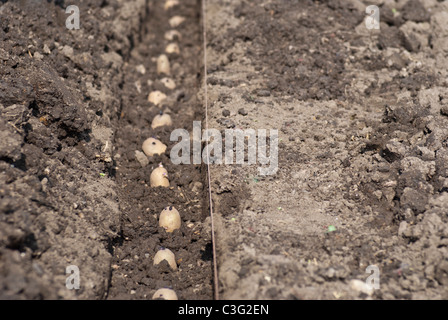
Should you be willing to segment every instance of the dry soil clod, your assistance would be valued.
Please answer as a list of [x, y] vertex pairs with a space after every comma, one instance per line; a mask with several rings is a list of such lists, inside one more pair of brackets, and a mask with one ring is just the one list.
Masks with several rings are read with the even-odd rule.
[[141, 65], [136, 66], [136, 71], [143, 75], [146, 74], [146, 69], [143, 64], [139, 64]]

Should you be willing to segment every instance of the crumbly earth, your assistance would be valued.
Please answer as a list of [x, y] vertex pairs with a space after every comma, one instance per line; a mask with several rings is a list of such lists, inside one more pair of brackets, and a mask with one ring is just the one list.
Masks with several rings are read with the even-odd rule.
[[[80, 7], [80, 30], [69, 30], [65, 28], [67, 2], [61, 1], [3, 1], [0, 5], [0, 112], [0, 299], [151, 299], [156, 290], [163, 287], [173, 288], [180, 299], [212, 299], [210, 233], [202, 233], [202, 223], [208, 210], [204, 203], [204, 171], [201, 165], [174, 166], [168, 158], [173, 144], [170, 140], [171, 127], [151, 129], [152, 118], [161, 111], [171, 112], [175, 127], [190, 130], [194, 119], [201, 119], [202, 107], [197, 101], [196, 92], [200, 89], [199, 64], [197, 57], [201, 55], [201, 39], [198, 3], [192, 0], [165, 11], [161, 1], [125, 0], [70, 2]], [[177, 86], [170, 90], [160, 81], [166, 76], [157, 74], [155, 59], [164, 52], [169, 41], [177, 43], [181, 52], [168, 54], [171, 64], [171, 78]], [[158, 216], [165, 206], [176, 206], [182, 217], [182, 228], [170, 234], [158, 226]], [[163, 246], [175, 252], [178, 268], [176, 272], [169, 271], [164, 263], [153, 267], [153, 256]], [[142, 142], [153, 135], [169, 146], [166, 154], [149, 157], [142, 154]], [[149, 187], [150, 172], [161, 162], [168, 168], [170, 188]], [[72, 265], [79, 267], [80, 290], [69, 290], [66, 286], [66, 268]], [[180, 14], [186, 19], [178, 29], [180, 36], [170, 41], [165, 39], [165, 32], [171, 29], [168, 19]], [[148, 101], [148, 94], [156, 89], [168, 96], [162, 105], [156, 106]]]
[[[170, 158], [172, 148], [177, 141], [170, 141], [170, 135], [174, 128], [183, 128], [191, 133], [194, 120], [202, 120], [202, 107], [195, 95], [200, 88], [200, 61], [196, 58], [201, 55], [201, 38], [198, 3], [192, 0], [166, 11], [162, 0], [150, 2], [148, 23], [145, 27], [149, 31], [131, 53], [130, 63], [124, 67], [123, 95], [123, 105], [116, 135], [117, 152], [115, 156], [117, 167], [116, 181], [120, 190], [121, 202], [122, 235], [114, 244], [113, 271], [109, 299], [140, 299], [151, 298], [156, 289], [168, 287], [175, 290], [179, 299], [187, 299], [191, 300], [212, 298], [212, 266], [211, 235], [202, 224], [207, 215], [206, 191], [204, 185], [205, 172], [202, 165], [188, 164], [174, 165]], [[168, 55], [171, 66], [171, 78], [177, 86], [173, 89], [167, 88], [162, 81], [167, 75], [158, 75], [155, 58], [163, 54], [168, 43], [177, 43], [180, 49], [180, 54], [174, 53]], [[166, 206], [174, 206], [180, 213], [182, 221], [181, 228], [170, 234], [157, 225], [159, 214]], [[136, 151], [141, 152], [143, 141], [150, 137], [155, 137], [168, 146], [165, 154], [139, 159], [136, 155]], [[174, 252], [179, 269], [174, 273], [168, 268], [166, 262], [153, 266], [153, 257], [160, 248], [167, 248]], [[150, 187], [150, 177], [152, 170], [158, 167], [161, 162], [167, 170], [171, 187]], [[186, 19], [177, 29], [182, 37], [174, 41], [167, 41], [164, 37], [166, 32], [171, 30], [169, 19], [180, 15]], [[152, 119], [161, 112], [169, 112], [173, 121], [173, 125], [151, 129]], [[148, 93], [158, 89], [166, 95], [167, 99], [157, 106], [148, 103]], [[143, 65], [146, 71], [144, 75], [135, 72], [136, 67]]]
[[[448, 299], [448, 2], [433, 0], [335, 0], [329, 1], [299, 0], [206, 0], [208, 124], [212, 129], [278, 129], [278, 170], [274, 175], [261, 176], [257, 165], [210, 165], [218, 266], [220, 299]], [[157, 288], [172, 287], [180, 299], [213, 299], [211, 234], [205, 165], [172, 164], [170, 152], [176, 142], [169, 139], [174, 128], [183, 128], [192, 133], [193, 121], [205, 120], [200, 0], [186, 0], [166, 11], [162, 0], [18, 1], [0, 1], [0, 299], [150, 299]], [[158, 226], [158, 216], [164, 207], [173, 205], [181, 212], [182, 228], [170, 234]], [[167, 54], [171, 65], [171, 75], [157, 74], [156, 60], [169, 43], [177, 43], [181, 52]], [[142, 142], [154, 136], [168, 146], [166, 154], [147, 157], [142, 152]], [[150, 187], [149, 175], [161, 162], [167, 169], [171, 187]], [[152, 258], [161, 247], [174, 251], [178, 269], [172, 272], [164, 261], [154, 267]], [[368, 30], [364, 22], [366, 5], [380, 6], [380, 30]], [[67, 5], [80, 6], [80, 30], [68, 30], [65, 26]], [[68, 290], [66, 268], [72, 264], [80, 268], [80, 290]], [[171, 114], [174, 126], [151, 129], [152, 118], [161, 111]], [[378, 267], [380, 287], [372, 292], [365, 284], [371, 266]], [[148, 94], [158, 89], [168, 97], [158, 106], [148, 101]], [[170, 18], [177, 16], [186, 18], [179, 26], [170, 26]], [[166, 32], [175, 28], [181, 35], [168, 41]], [[171, 78], [177, 86], [172, 90], [165, 85], [163, 78]]]

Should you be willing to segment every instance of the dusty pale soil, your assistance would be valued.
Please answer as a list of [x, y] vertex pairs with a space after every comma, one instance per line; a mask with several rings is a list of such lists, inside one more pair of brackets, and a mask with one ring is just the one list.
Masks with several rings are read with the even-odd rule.
[[[447, 2], [423, 1], [210, 1], [208, 15], [209, 96], [211, 128], [279, 129], [279, 166], [276, 175], [259, 177], [256, 166], [212, 166], [213, 194], [219, 220], [217, 240], [221, 297], [228, 299], [448, 299], [448, 293], [448, 188], [448, 119], [447, 58], [448, 31], [445, 22], [448, 16]], [[363, 20], [366, 4], [381, 4], [381, 31], [368, 31]], [[369, 265], [378, 266], [380, 273], [380, 288], [372, 294], [355, 285], [358, 278], [363, 284], [370, 274], [365, 271]], [[239, 205], [229, 211], [229, 200], [239, 199]], [[251, 197], [240, 197], [241, 191], [249, 193]]]
[[[271, 176], [260, 176], [257, 165], [211, 165], [210, 176], [215, 222], [219, 292], [221, 299], [448, 299], [448, 3], [434, 0], [320, 1], [246, 0], [208, 0], [206, 6], [209, 128], [277, 129], [279, 133], [279, 170]], [[166, 11], [159, 0], [102, 0], [74, 1], [81, 11], [81, 29], [68, 31], [65, 27], [67, 1], [0, 1], [0, 299], [150, 299], [157, 288], [172, 287], [181, 299], [213, 299], [212, 249], [205, 165], [174, 165], [170, 158], [172, 129], [183, 128], [192, 131], [193, 121], [204, 121], [204, 103], [201, 1], [186, 0]], [[178, 43], [180, 53], [168, 54], [175, 89], [166, 88], [156, 71], [156, 59], [170, 42]], [[170, 235], [157, 225], [159, 212], [168, 205], [174, 205], [181, 214], [182, 228]], [[154, 135], [169, 147], [163, 156], [145, 157], [140, 153], [142, 141]], [[166, 265], [154, 266], [151, 259], [162, 246], [175, 252], [179, 270], [172, 272]], [[381, 31], [368, 31], [364, 25], [365, 7], [371, 3], [381, 7]], [[161, 161], [168, 170], [170, 188], [149, 187], [149, 174]], [[369, 275], [365, 269], [373, 264], [380, 269], [380, 288], [371, 293], [359, 286]], [[70, 265], [80, 267], [80, 290], [67, 290], [65, 268]], [[151, 130], [151, 120], [161, 111], [170, 112], [174, 125]], [[167, 41], [164, 33], [172, 29], [168, 20], [178, 14], [186, 19], [177, 29], [181, 36]], [[147, 101], [149, 92], [160, 89], [168, 98], [158, 106]]]

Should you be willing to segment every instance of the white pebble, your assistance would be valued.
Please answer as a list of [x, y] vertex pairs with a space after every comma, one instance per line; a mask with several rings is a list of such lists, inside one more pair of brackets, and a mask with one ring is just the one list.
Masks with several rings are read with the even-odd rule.
[[146, 69], [145, 69], [144, 65], [140, 64], [141, 65], [136, 66], [136, 71], [140, 73], [140, 74], [144, 74], [146, 73]]
[[47, 44], [44, 44], [43, 48], [43, 52], [46, 54], [50, 54], [51, 52], [51, 50], [49, 48]]
[[134, 82], [134, 84], [139, 94], [140, 92], [141, 94], [141, 84], [139, 80], [138, 80]]

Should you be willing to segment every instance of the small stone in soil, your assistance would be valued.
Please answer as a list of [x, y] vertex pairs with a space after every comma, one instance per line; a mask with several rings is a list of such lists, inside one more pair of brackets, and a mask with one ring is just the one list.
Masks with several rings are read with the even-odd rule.
[[238, 111], [238, 113], [244, 116], [245, 116], [249, 113], [243, 108], [240, 108]]
[[258, 96], [261, 97], [266, 97], [270, 96], [270, 91], [268, 90], [258, 90], [257, 93]]
[[445, 116], [448, 116], [448, 106], [444, 106], [440, 109], [440, 113]]
[[270, 89], [274, 89], [278, 86], [278, 82], [275, 80], [271, 80], [268, 82], [268, 86]]
[[236, 86], [237, 85], [237, 81], [235, 81], [227, 79], [224, 79], [220, 81], [220, 84], [227, 87], [231, 88]]
[[349, 158], [345, 158], [342, 162], [343, 167], [345, 168], [350, 167], [351, 164]]
[[219, 81], [218, 80], [218, 79], [214, 77], [210, 77], [207, 79], [207, 83], [213, 85], [217, 85]]
[[227, 127], [228, 128], [233, 128], [235, 127], [235, 123], [231, 120], [229, 119], [221, 118], [217, 120], [218, 123], [222, 125]]
[[219, 99], [217, 99], [225, 104], [231, 101], [232, 100], [231, 96], [224, 94], [220, 94]]
[[222, 112], [222, 115], [226, 117], [230, 116], [230, 111], [226, 109], [225, 108]]

